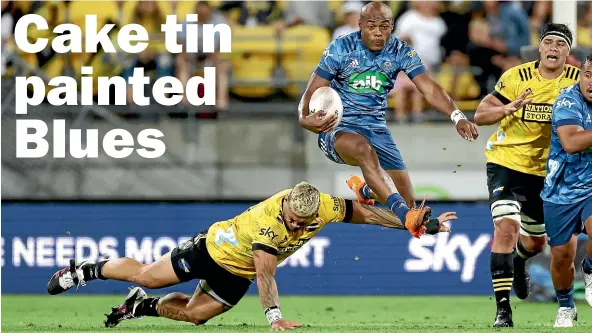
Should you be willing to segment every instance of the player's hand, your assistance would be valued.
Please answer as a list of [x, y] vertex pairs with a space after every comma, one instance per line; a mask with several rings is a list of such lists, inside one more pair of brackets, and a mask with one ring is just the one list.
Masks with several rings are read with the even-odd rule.
[[442, 223], [458, 219], [455, 212], [447, 212], [442, 214], [437, 218], [437, 219], [440, 225], [439, 232], [450, 232], [450, 228]]
[[436, 219], [430, 219], [426, 224], [426, 233], [431, 235], [436, 234], [440, 232], [449, 232], [451, 231], [449, 227], [442, 223], [448, 222], [452, 220], [456, 220], [458, 218], [455, 212], [447, 212], [442, 214]]
[[322, 110], [320, 111], [308, 116], [302, 120], [303, 126], [312, 131], [316, 133], [324, 132], [328, 131], [334, 127], [338, 119], [335, 115], [326, 116], [326, 111]]
[[466, 119], [460, 119], [456, 125], [457, 132], [466, 140], [471, 141], [476, 140], [479, 134], [477, 125], [471, 122]]
[[527, 98], [532, 92], [533, 91], [529, 88], [518, 97], [517, 99], [510, 103], [504, 106], [503, 110], [505, 115], [507, 116], [511, 114], [524, 107], [524, 105], [528, 104], [528, 103], [532, 102], [532, 98]]
[[302, 325], [296, 322], [288, 320], [281, 319], [272, 323], [271, 327], [273, 331], [277, 331], [292, 330], [292, 329], [301, 327]]

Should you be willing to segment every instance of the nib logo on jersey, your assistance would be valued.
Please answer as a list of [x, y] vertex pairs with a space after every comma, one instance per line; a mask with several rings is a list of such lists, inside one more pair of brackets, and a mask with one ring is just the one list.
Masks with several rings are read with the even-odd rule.
[[349, 78], [349, 85], [350, 91], [361, 93], [385, 93], [384, 85], [388, 79], [386, 75], [380, 72], [375, 72], [371, 71], [369, 72], [360, 73], [352, 74]]

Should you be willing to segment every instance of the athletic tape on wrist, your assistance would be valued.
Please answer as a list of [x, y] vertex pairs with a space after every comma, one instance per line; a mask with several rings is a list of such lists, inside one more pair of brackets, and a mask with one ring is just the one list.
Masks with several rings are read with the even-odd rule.
[[274, 306], [265, 310], [265, 314], [267, 318], [269, 323], [271, 324], [277, 321], [282, 319], [282, 315], [280, 310], [278, 307]]
[[463, 112], [459, 110], [455, 110], [451, 115], [450, 117], [452, 121], [456, 124], [462, 119], [467, 119]]

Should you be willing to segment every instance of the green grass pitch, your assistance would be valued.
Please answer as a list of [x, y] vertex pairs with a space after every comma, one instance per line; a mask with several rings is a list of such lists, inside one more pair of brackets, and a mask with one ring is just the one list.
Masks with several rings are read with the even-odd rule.
[[[498, 332], [501, 330], [491, 328], [495, 309], [494, 301], [487, 296], [473, 297], [367, 297], [363, 296], [331, 297], [326, 296], [292, 297], [279, 295], [284, 318], [300, 322], [304, 326], [294, 332], [320, 332], [324, 333], [377, 332], [443, 333], [452, 332]], [[237, 307], [201, 326], [177, 322], [161, 318], [147, 318], [125, 321], [115, 328], [108, 329], [103, 326], [104, 315], [111, 307], [121, 303], [126, 295], [93, 296], [70, 294], [57, 296], [2, 295], [1, 321], [3, 332], [176, 332], [269, 332], [270, 328], [266, 321], [257, 296], [246, 296]], [[528, 303], [513, 298], [515, 328], [510, 332], [558, 332], [552, 328], [558, 305], [550, 303]], [[577, 303], [579, 318], [574, 329], [563, 329], [562, 332], [592, 332], [592, 309], [585, 303]]]

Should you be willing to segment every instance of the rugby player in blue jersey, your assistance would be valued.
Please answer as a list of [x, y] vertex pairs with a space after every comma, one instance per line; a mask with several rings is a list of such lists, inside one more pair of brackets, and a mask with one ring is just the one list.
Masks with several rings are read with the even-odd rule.
[[[592, 240], [592, 53], [582, 66], [580, 82], [567, 88], [559, 96], [553, 105], [551, 143], [549, 156], [547, 162], [547, 174], [544, 187], [541, 193], [543, 201], [545, 226], [551, 249], [551, 273], [559, 305], [554, 327], [573, 327], [573, 321], [577, 319], [577, 311], [574, 303], [573, 286], [575, 275], [574, 261], [577, 247], [577, 235], [585, 231]], [[592, 307], [592, 242], [588, 242], [587, 255], [581, 264], [585, 282], [585, 298]]]
[[[412, 80], [429, 104], [449, 116], [456, 125], [456, 130], [465, 140], [472, 141], [478, 137], [478, 127], [468, 120], [442, 88], [430, 76], [413, 48], [403, 41], [392, 35], [393, 25], [393, 14], [389, 7], [381, 3], [371, 3], [363, 7], [359, 24], [361, 30], [341, 37], [331, 42], [325, 50], [317, 67], [312, 74], [299, 106], [299, 122], [302, 127], [318, 134], [318, 145], [327, 157], [337, 163], [360, 167], [364, 178], [353, 177], [348, 180], [348, 184], [356, 193], [359, 201], [366, 204], [373, 204], [375, 199], [384, 204], [399, 217], [414, 236], [420, 236], [425, 230], [424, 224], [431, 213], [428, 207], [415, 208], [414, 196], [410, 179], [399, 151], [390, 134], [385, 121], [388, 93], [393, 87], [398, 73], [402, 71]], [[333, 130], [336, 119], [331, 115], [322, 119], [308, 114], [311, 95], [322, 86], [329, 86], [337, 91], [343, 102], [344, 112], [341, 123]]]

